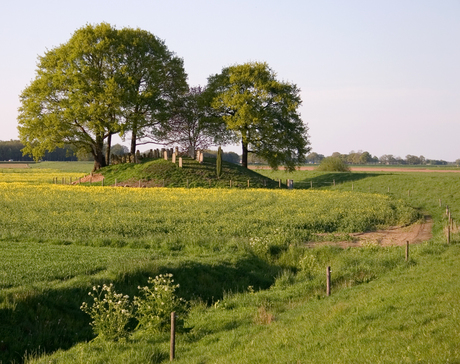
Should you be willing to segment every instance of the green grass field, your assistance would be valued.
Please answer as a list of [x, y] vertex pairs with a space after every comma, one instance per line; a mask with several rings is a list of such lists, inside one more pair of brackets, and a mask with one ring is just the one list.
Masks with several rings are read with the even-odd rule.
[[[460, 284], [457, 267], [460, 261], [459, 238], [455, 234], [449, 247], [444, 241], [445, 203], [449, 204], [454, 220], [459, 214], [459, 179], [448, 173], [347, 173], [341, 174], [300, 171], [292, 173], [259, 171], [270, 178], [294, 179], [296, 188], [303, 185], [308, 190], [178, 188], [150, 189], [52, 185], [48, 182], [5, 182], [1, 184], [0, 257], [0, 360], [33, 363], [157, 363], [169, 361], [169, 333], [151, 334], [138, 329], [125, 341], [107, 342], [93, 338], [89, 316], [78, 309], [93, 285], [112, 282], [118, 291], [133, 297], [137, 286], [145, 284], [149, 276], [170, 272], [180, 284], [178, 294], [193, 303], [185, 324], [188, 330], [177, 337], [177, 363], [393, 363], [410, 362], [433, 363], [460, 362], [459, 311], [458, 295]], [[413, 221], [423, 214], [431, 215], [434, 222], [434, 236], [431, 242], [410, 246], [410, 262], [405, 262], [403, 247], [338, 248], [325, 246], [308, 249], [303, 243], [321, 232], [343, 234]], [[68, 173], [79, 173], [82, 166], [68, 168], [61, 172], [51, 164], [42, 173], [60, 177]], [[325, 297], [325, 266], [332, 266], [332, 297]], [[318, 183], [310, 192], [310, 181]]]

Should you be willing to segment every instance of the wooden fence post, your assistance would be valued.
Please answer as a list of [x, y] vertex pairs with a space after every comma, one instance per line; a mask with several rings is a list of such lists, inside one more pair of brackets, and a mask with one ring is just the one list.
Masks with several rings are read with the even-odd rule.
[[405, 256], [405, 261], [407, 262], [409, 259], [409, 241], [406, 241]]
[[310, 181], [310, 186], [311, 190], [313, 187], [313, 183], [314, 182]]
[[187, 179], [187, 188], [189, 188], [189, 179]]
[[327, 280], [326, 285], [326, 295], [329, 296], [330, 296], [331, 290], [331, 274], [330, 276], [331, 270], [329, 265], [326, 270], [326, 276]]
[[249, 189], [250, 185], [250, 181], [248, 178], [247, 182], [247, 186]]
[[281, 179], [279, 179], [279, 188], [281, 188]]
[[232, 181], [231, 178], [229, 184], [230, 182], [230, 188], [232, 188]]
[[176, 317], [175, 312], [171, 312], [171, 327], [170, 346], [170, 361], [173, 361], [175, 357], [175, 331]]

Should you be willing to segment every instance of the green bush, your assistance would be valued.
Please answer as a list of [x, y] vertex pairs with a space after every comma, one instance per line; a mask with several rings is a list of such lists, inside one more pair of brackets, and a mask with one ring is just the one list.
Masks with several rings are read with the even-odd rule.
[[333, 171], [344, 172], [348, 172], [351, 170], [350, 169], [346, 163], [339, 158], [337, 157], [325, 157], [321, 162], [317, 169], [319, 171]]

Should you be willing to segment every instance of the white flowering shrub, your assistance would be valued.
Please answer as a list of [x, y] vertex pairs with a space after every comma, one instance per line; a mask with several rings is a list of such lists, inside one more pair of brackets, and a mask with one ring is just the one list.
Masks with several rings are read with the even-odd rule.
[[99, 286], [94, 286], [92, 291], [87, 294], [94, 298], [94, 303], [90, 306], [84, 301], [80, 308], [86, 313], [90, 315], [93, 321], [91, 323], [94, 333], [103, 339], [116, 341], [121, 338], [127, 337], [129, 333], [126, 327], [132, 316], [132, 305], [129, 300], [129, 296], [116, 293], [112, 283], [108, 285]]
[[155, 332], [166, 331], [170, 329], [170, 324], [171, 312], [176, 312], [176, 330], [180, 330], [183, 327], [184, 319], [188, 312], [188, 305], [185, 300], [176, 296], [175, 292], [179, 285], [174, 283], [173, 274], [161, 274], [153, 278], [149, 277], [148, 284], [150, 285], [143, 287], [138, 287], [140, 291], [140, 297], [134, 297], [134, 304], [137, 308], [136, 317], [139, 322], [138, 326]]
[[249, 240], [249, 245], [252, 249], [257, 255], [265, 255], [268, 253], [269, 249], [269, 239], [266, 237], [251, 237]]
[[275, 255], [282, 250], [287, 248], [289, 244], [291, 238], [290, 234], [282, 229], [277, 228], [272, 233], [262, 237], [251, 237], [249, 240], [249, 245], [254, 252], [258, 255], [263, 255], [261, 256], [270, 255]]

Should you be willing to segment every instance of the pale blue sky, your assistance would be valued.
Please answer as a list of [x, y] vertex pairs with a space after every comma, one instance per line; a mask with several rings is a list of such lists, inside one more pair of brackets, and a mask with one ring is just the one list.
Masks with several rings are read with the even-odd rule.
[[460, 0], [378, 0], [254, 1], [134, 0], [50, 1], [17, 0], [3, 3], [0, 15], [0, 141], [16, 138], [18, 95], [35, 76], [37, 56], [69, 39], [74, 31], [88, 23], [107, 22], [119, 28], [127, 26], [147, 30], [164, 40], [169, 49], [183, 59], [190, 85], [205, 85], [208, 76], [217, 73], [225, 66], [250, 61], [264, 61], [277, 72], [279, 79], [296, 83], [302, 90], [302, 118], [309, 127], [313, 151], [328, 155], [334, 152], [348, 153], [352, 150], [367, 150], [374, 155], [392, 154], [403, 157], [410, 154], [452, 161], [460, 157], [460, 6]]

